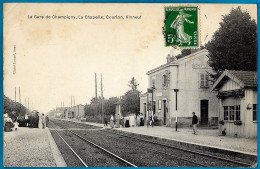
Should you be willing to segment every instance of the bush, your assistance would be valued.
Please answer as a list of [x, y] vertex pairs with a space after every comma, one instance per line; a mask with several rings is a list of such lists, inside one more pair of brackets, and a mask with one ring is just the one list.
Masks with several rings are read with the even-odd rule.
[[4, 126], [4, 130], [5, 132], [9, 132], [13, 130], [11, 128], [15, 127], [14, 126], [14, 124], [12, 123], [13, 122], [7, 121]]
[[239, 126], [242, 125], [242, 121], [238, 120], [233, 122], [235, 123], [234, 124]]
[[222, 120], [218, 122], [220, 123], [218, 124], [224, 125], [224, 121]]

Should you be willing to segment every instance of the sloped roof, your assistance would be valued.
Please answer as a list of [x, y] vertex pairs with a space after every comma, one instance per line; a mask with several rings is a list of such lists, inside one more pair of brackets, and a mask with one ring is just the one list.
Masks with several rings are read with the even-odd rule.
[[193, 59], [195, 59], [200, 56], [199, 55], [200, 53], [209, 52], [205, 49], [203, 49], [198, 51], [197, 51], [186, 56], [176, 60], [169, 63], [164, 64], [160, 66], [148, 71], [146, 74], [148, 75], [153, 73], [157, 71], [165, 68], [171, 66], [177, 66], [182, 62], [187, 62]]
[[254, 71], [239, 71], [229, 70], [229, 72], [235, 76], [243, 82], [246, 87], [256, 87], [258, 84], [258, 73]]
[[118, 105], [123, 103], [122, 99], [121, 98], [120, 100], [119, 100], [115, 103], [113, 104]]
[[220, 76], [214, 83], [210, 91], [217, 90], [229, 79], [233, 80], [241, 86], [241, 88], [250, 87], [257, 87], [258, 83], [258, 73], [254, 71], [243, 71], [229, 70], [225, 70]]

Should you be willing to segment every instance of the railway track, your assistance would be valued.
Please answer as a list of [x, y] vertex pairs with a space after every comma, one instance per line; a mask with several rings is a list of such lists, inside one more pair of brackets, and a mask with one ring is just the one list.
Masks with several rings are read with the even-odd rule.
[[63, 141], [69, 148], [73, 153], [85, 167], [89, 167], [88, 166], [84, 161], [75, 151], [67, 142], [59, 133], [58, 131], [54, 129], [54, 130]]
[[94, 143], [83, 137], [72, 131], [69, 131], [72, 133], [88, 143], [98, 148], [98, 149], [102, 150], [106, 153], [115, 158], [124, 163], [129, 167], [137, 167], [137, 166], [126, 160], [113, 153], [98, 145]]
[[[114, 133], [112, 129], [106, 130], [99, 130], [93, 131], [81, 130], [73, 131], [67, 128], [67, 130], [74, 135], [95, 147], [100, 149], [104, 152], [110, 156], [115, 158], [120, 159], [121, 162], [126, 164], [128, 166], [135, 167], [137, 166], [133, 164], [106, 149], [99, 146], [103, 144], [103, 141], [92, 139], [96, 137], [95, 135], [101, 134], [95, 132], [102, 132], [104, 137], [111, 137], [107, 134], [115, 135], [126, 138], [120, 141], [124, 142], [127, 139], [135, 140], [136, 145], [138, 141], [138, 146], [140, 149], [144, 149], [152, 154], [162, 154], [159, 156], [164, 156], [169, 159], [183, 161], [190, 166], [205, 167], [250, 167], [251, 164], [244, 162], [236, 160], [218, 156], [207, 153], [200, 152], [193, 149], [189, 149], [177, 146], [170, 145], [168, 144], [142, 138], [120, 133]], [[82, 136], [83, 132], [88, 132], [84, 136], [94, 137], [89, 139]], [[107, 149], [113, 149], [112, 147], [107, 147]], [[130, 157], [124, 157], [125, 159], [129, 158], [133, 161]], [[139, 164], [139, 166], [144, 166], [143, 164]], [[110, 138], [116, 138], [115, 136]], [[184, 155], [188, 153], [190, 155]], [[96, 143], [99, 142], [99, 145]]]
[[[136, 140], [161, 146], [175, 150], [173, 149], [175, 149], [190, 153], [206, 157], [207, 158], [216, 159], [221, 161], [222, 162], [226, 162], [234, 164], [239, 166], [240, 167], [248, 167], [252, 166], [252, 164], [245, 162], [227, 158], [225, 157], [218, 156], [211, 154], [190, 149], [184, 148], [179, 146], [175, 146], [159, 142], [145, 139], [138, 137], [131, 136], [126, 134], [111, 132], [111, 129], [107, 130], [101, 132], [108, 132], [112, 134], [116, 134], [120, 136], [126, 137], [131, 139]], [[180, 157], [172, 154], [166, 153], [162, 151], [150, 149], [151, 151], [167, 155], [177, 158], [181, 160], [187, 161], [191, 162], [191, 159], [185, 158]], [[211, 166], [196, 162], [197, 161], [193, 161], [192, 163], [200, 165], [202, 167], [214, 167], [212, 166]]]
[[[119, 162], [118, 166], [121, 167], [137, 167], [137, 166], [117, 155], [100, 146], [83, 137], [76, 133], [68, 129], [64, 130], [64, 131], [58, 129], [52, 129], [61, 139], [69, 148], [73, 153], [77, 159], [81, 162], [84, 167], [88, 167], [88, 165], [83, 159], [87, 158], [85, 157], [80, 157], [79, 153], [76, 152], [78, 151], [74, 149], [72, 145], [70, 145], [66, 139], [59, 133], [61, 132], [67, 132], [67, 131], [71, 133], [75, 136], [79, 138], [85, 142], [86, 143], [97, 149], [101, 150], [102, 152], [111, 158], [112, 158]], [[107, 166], [103, 166], [101, 167], [105, 167]], [[57, 131], [59, 130], [59, 132]]]

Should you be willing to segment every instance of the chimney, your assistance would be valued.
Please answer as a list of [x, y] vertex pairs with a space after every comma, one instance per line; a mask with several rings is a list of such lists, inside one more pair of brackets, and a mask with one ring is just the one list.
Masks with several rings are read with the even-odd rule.
[[169, 53], [167, 57], [166, 60], [167, 58], [167, 63], [170, 63], [171, 62], [171, 58]]

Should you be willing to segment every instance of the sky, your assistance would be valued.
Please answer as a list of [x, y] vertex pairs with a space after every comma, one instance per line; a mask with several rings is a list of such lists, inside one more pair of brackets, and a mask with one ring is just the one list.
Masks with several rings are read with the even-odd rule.
[[[50, 110], [61, 106], [61, 102], [66, 107], [71, 105], [71, 96], [74, 96], [76, 105], [89, 103], [91, 98], [95, 96], [95, 73], [97, 73], [98, 85], [98, 94], [100, 97], [101, 91], [100, 82], [102, 73], [103, 81], [103, 92], [105, 98], [116, 96], [122, 96], [129, 88], [128, 83], [134, 76], [139, 84], [138, 89], [143, 92], [147, 91], [148, 83], [148, 76], [145, 74], [152, 69], [166, 63], [166, 56], [171, 52], [171, 47], [165, 47], [164, 39], [162, 31], [164, 24], [164, 7], [173, 6], [199, 6], [199, 30], [200, 44], [203, 45], [210, 40], [214, 32], [218, 29], [222, 16], [229, 13], [231, 9], [241, 6], [242, 10], [247, 10], [253, 19], [257, 20], [257, 5], [251, 4], [151, 4], [75, 4], [40, 4], [6, 3], [4, 7], [4, 66], [3, 70], [4, 76], [4, 94], [15, 101], [15, 87], [17, 91], [16, 101], [19, 101], [18, 89], [20, 88], [21, 103], [25, 106], [25, 99], [28, 105], [28, 97], [30, 101], [30, 107], [44, 113]], [[87, 15], [92, 16], [141, 16], [141, 19], [103, 19], [53, 19], [53, 15], [60, 16], [83, 16]], [[181, 50], [174, 50], [173, 53], [178, 54]], [[51, 19], [46, 19], [47, 14]], [[44, 15], [43, 19], [39, 18]]]

